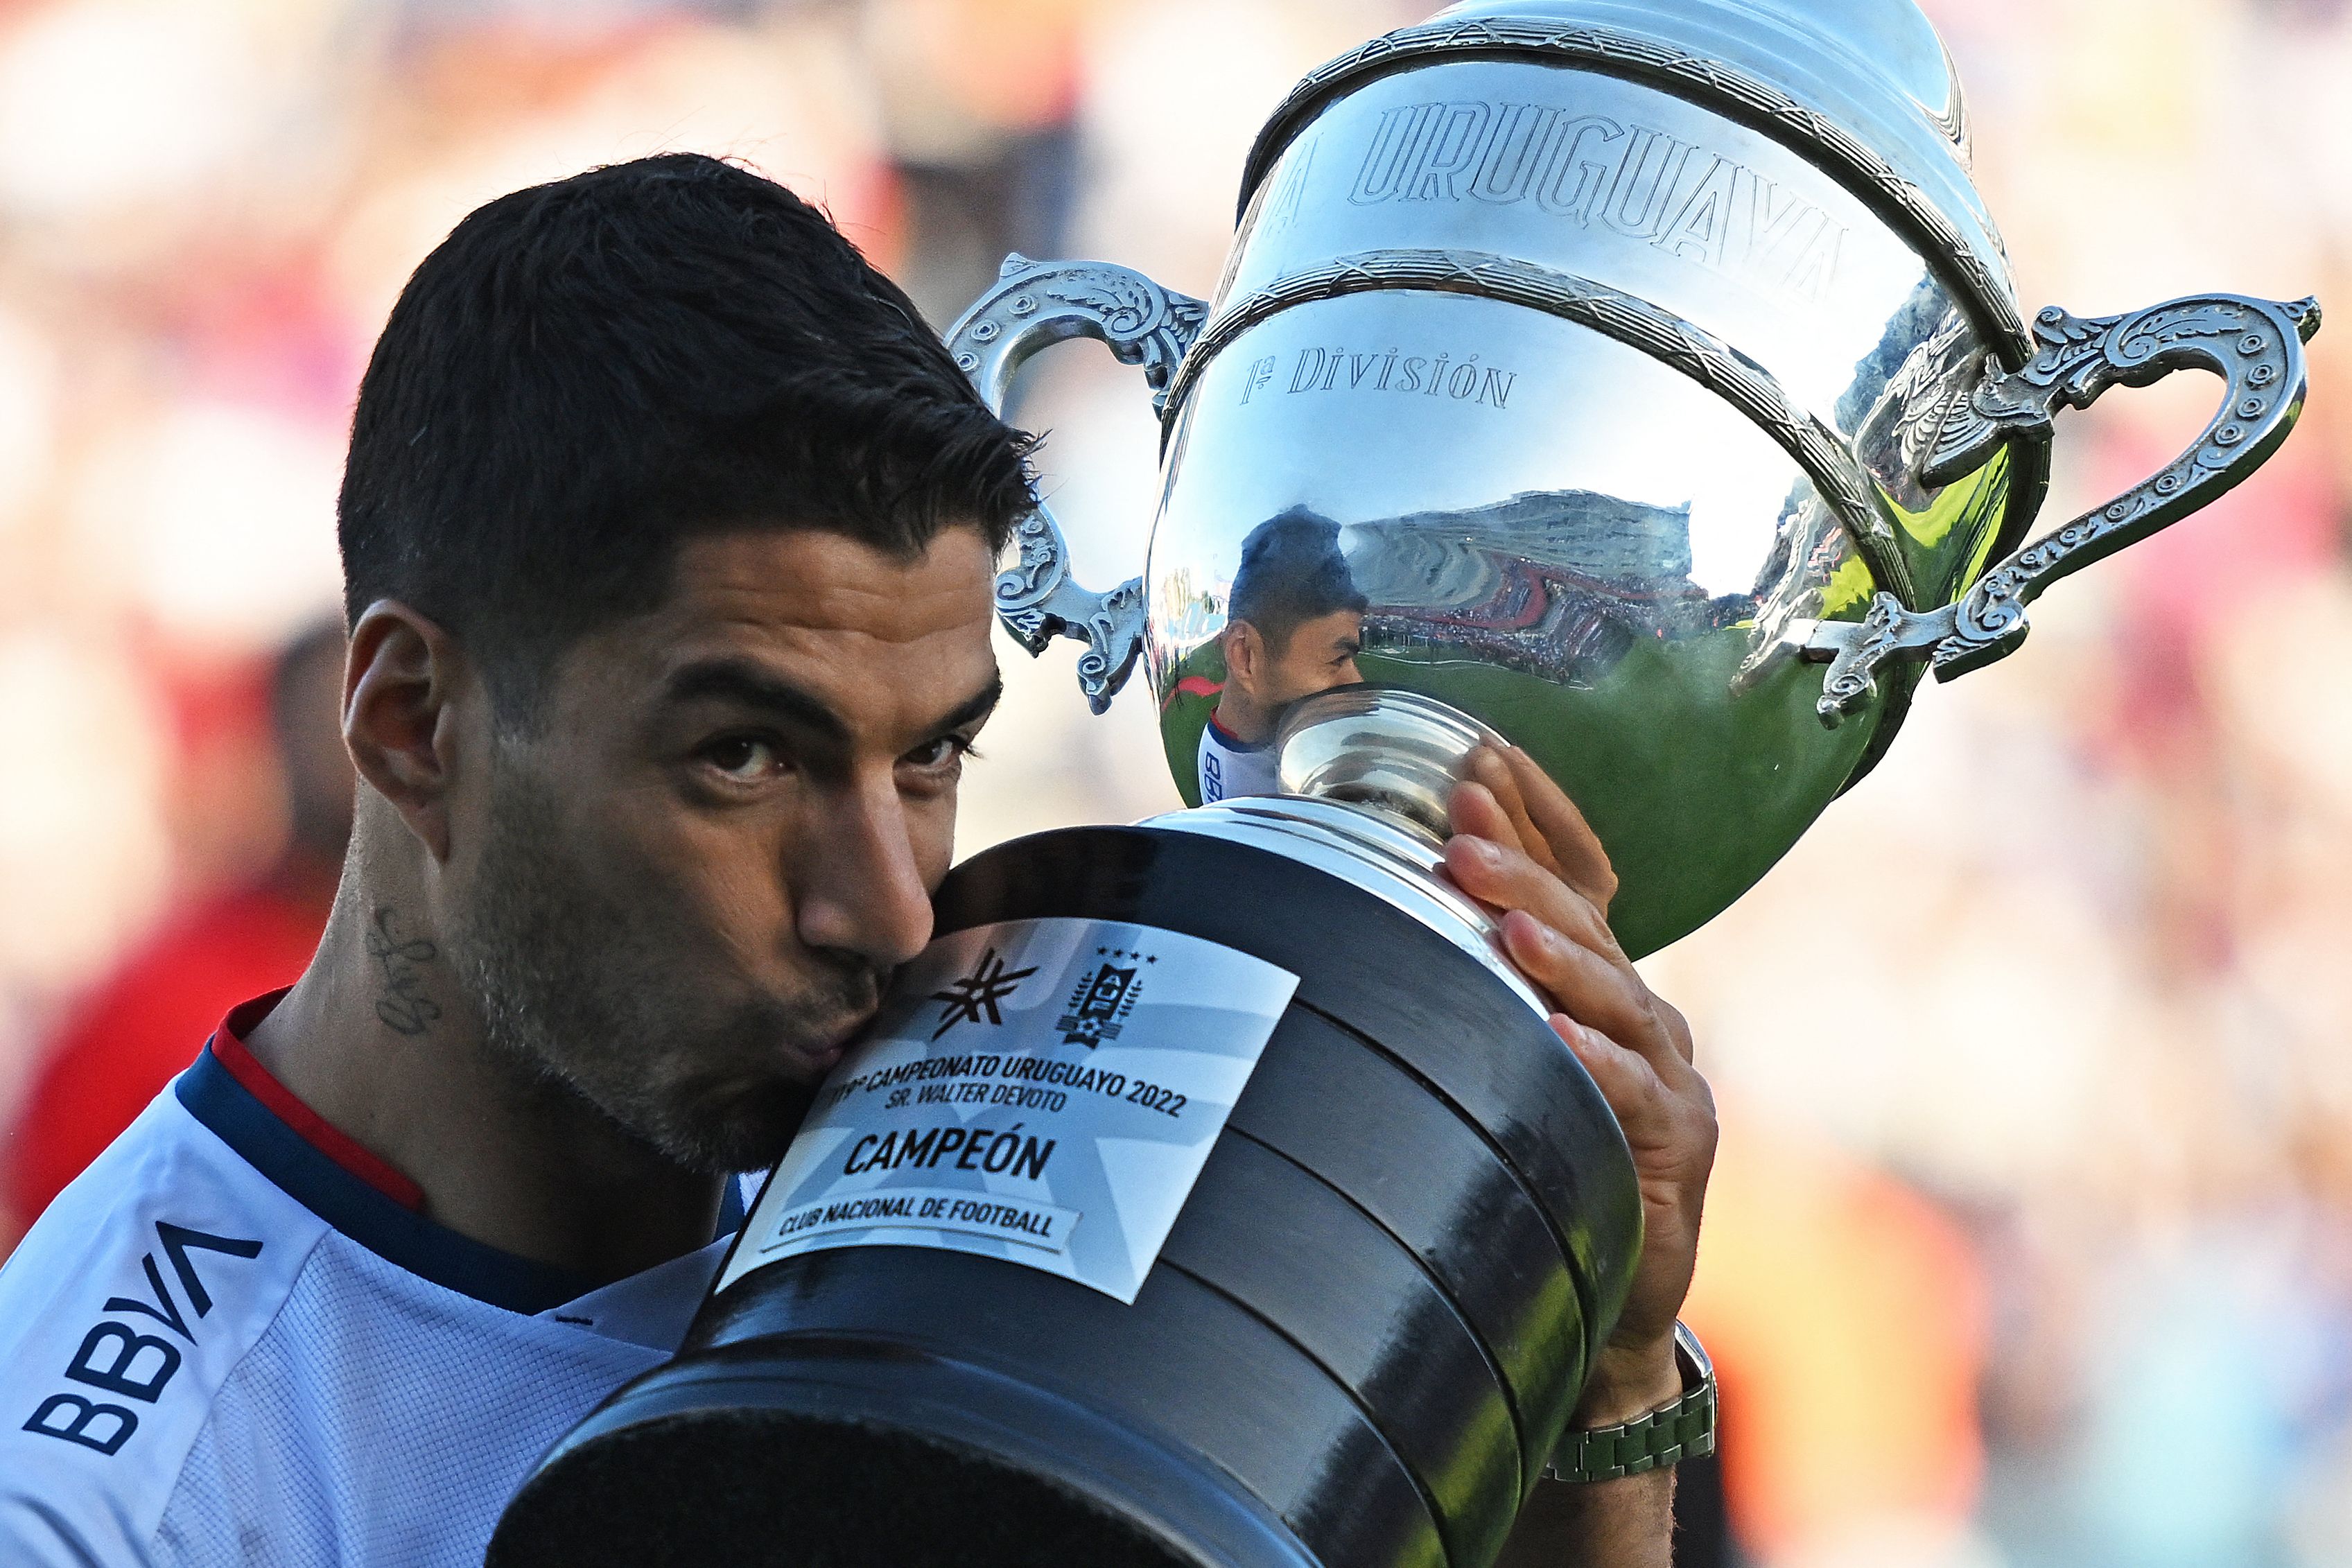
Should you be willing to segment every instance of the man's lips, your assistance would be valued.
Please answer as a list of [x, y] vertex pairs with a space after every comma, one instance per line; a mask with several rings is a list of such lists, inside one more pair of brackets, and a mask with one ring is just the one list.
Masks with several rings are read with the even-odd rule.
[[812, 1037], [792, 1043], [788, 1048], [794, 1058], [816, 1072], [827, 1071], [835, 1065], [873, 1019], [873, 1010], [845, 1014], [831, 1027], [819, 1031]]

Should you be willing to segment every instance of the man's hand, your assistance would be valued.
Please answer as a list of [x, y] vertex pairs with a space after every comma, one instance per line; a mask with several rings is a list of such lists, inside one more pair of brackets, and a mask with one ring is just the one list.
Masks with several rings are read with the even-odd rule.
[[1604, 918], [1617, 884], [1605, 853], [1577, 808], [1523, 751], [1480, 748], [1449, 803], [1455, 835], [1445, 847], [1446, 869], [1464, 890], [1501, 913], [1502, 935], [1510, 958], [1556, 1008], [1550, 1022], [1592, 1076], [1625, 1132], [1639, 1177], [1645, 1222], [1643, 1251], [1624, 1309], [1588, 1381], [1574, 1425], [1597, 1427], [1632, 1419], [1678, 1397], [1683, 1388], [1673, 1349], [1673, 1326], [1692, 1279], [1705, 1190], [1717, 1142], [1712, 1092], [1693, 1064], [1692, 1035], [1680, 1013], [1652, 993], [1618, 945]]

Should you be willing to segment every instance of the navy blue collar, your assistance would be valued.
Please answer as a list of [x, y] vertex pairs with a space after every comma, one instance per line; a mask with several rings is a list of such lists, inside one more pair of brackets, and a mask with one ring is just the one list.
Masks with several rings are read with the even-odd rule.
[[[517, 1313], [534, 1315], [583, 1295], [604, 1282], [486, 1246], [411, 1211], [341, 1167], [301, 1136], [233, 1078], [208, 1045], [174, 1085], [184, 1108], [268, 1179], [346, 1237], [397, 1267], [478, 1300]], [[725, 1184], [718, 1236], [740, 1229], [744, 1216], [739, 1184], [731, 1178]]]
[[1217, 743], [1228, 752], [1239, 753], [1252, 753], [1265, 750], [1271, 742], [1271, 738], [1255, 742], [1242, 741], [1223, 724], [1213, 710], [1209, 717], [1208, 726], [1214, 733]]

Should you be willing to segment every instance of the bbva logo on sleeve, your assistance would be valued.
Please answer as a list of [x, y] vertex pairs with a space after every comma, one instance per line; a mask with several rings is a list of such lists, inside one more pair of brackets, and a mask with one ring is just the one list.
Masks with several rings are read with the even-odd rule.
[[885, 1015], [835, 1068], [759, 1201], [719, 1286], [768, 1263], [826, 1247], [880, 1245], [937, 1247], [990, 1256], [1062, 1275], [1131, 1304], [1297, 983], [1295, 975], [1253, 956], [1197, 938], [1135, 924], [1057, 918], [993, 923], [940, 937], [899, 976]]

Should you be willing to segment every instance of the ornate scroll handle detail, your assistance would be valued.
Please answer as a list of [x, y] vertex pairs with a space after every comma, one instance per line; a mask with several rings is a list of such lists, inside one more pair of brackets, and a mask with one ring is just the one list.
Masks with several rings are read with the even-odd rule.
[[[1003, 412], [1014, 375], [1028, 358], [1052, 343], [1083, 336], [1100, 340], [1124, 363], [1141, 366], [1153, 393], [1154, 412], [1163, 414], [1170, 383], [1207, 315], [1205, 302], [1168, 290], [1131, 269], [1103, 263], [1077, 261], [1033, 262], [1016, 253], [1006, 258], [996, 284], [966, 312], [947, 336], [949, 351], [992, 409]], [[1016, 560], [994, 582], [995, 607], [1006, 628], [1034, 657], [1059, 635], [1088, 645], [1078, 662], [1078, 680], [1092, 710], [1100, 714], [1125, 682], [1141, 648], [1145, 629], [1143, 584], [1139, 576], [1103, 595], [1082, 588], [1069, 574], [1067, 543], [1043, 502], [1015, 530]]]
[[2318, 329], [2322, 314], [2315, 299], [2284, 303], [2229, 295], [2184, 298], [2126, 315], [2081, 320], [2053, 306], [2040, 312], [2033, 326], [2039, 350], [2021, 370], [2005, 373], [1990, 358], [1972, 393], [1948, 408], [1920, 476], [1931, 487], [1972, 471], [2011, 436], [2046, 441], [2059, 407], [2086, 407], [2110, 386], [2143, 386], [2188, 365], [2213, 370], [2224, 379], [2227, 396], [2198, 440], [2172, 464], [2113, 501], [2029, 542], [1984, 574], [1956, 605], [1915, 614], [1884, 593], [1860, 623], [1821, 623], [1811, 628], [1806, 652], [1832, 662], [1818, 710], [1831, 726], [1873, 696], [1875, 672], [1891, 662], [1925, 657], [1940, 680], [1977, 668], [2013, 651], [2030, 630], [2024, 607], [2053, 583], [2201, 508], [2251, 475], [2284, 442], [2300, 411], [2306, 387], [2303, 345]]

